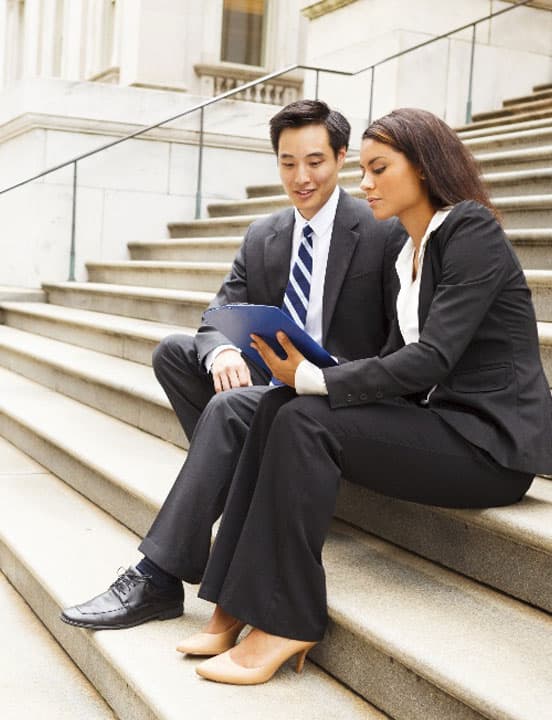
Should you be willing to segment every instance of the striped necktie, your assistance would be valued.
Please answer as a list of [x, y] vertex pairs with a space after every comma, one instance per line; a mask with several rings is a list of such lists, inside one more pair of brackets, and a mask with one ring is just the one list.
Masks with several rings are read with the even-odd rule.
[[313, 258], [313, 230], [307, 222], [303, 228], [301, 240], [296, 260], [291, 270], [281, 309], [301, 328], [305, 328], [312, 278]]

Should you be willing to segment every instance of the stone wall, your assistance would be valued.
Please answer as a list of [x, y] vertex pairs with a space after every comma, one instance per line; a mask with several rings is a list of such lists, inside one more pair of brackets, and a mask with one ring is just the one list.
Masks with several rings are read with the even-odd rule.
[[[84, 160], [78, 164], [77, 229], [77, 279], [85, 279], [85, 261], [126, 259], [128, 241], [167, 238], [167, 222], [189, 220], [195, 215], [198, 151], [198, 116], [176, 122]], [[0, 189], [46, 169], [193, 105], [201, 98], [149, 90], [50, 80], [26, 82], [5, 96], [0, 113]], [[44, 280], [66, 280], [69, 260], [72, 196], [72, 167], [68, 167], [0, 196], [0, 284], [36, 287]], [[278, 108], [250, 103], [228, 101], [206, 112], [203, 184], [203, 214], [209, 201], [243, 199], [247, 183], [277, 182], [276, 164], [268, 139], [268, 119]]]

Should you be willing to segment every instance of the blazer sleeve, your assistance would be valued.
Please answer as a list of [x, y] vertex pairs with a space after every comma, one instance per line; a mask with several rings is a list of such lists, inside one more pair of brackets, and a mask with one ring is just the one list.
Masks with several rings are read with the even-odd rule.
[[[460, 213], [453, 213], [429, 241], [440, 243], [441, 271], [418, 342], [406, 345], [386, 356], [353, 361], [345, 365], [324, 369], [324, 374], [331, 407], [367, 404], [388, 398], [406, 395], [424, 390], [444, 380], [454, 368], [504, 284], [511, 263], [501, 227], [487, 209], [474, 202], [468, 202]], [[430, 259], [427, 251], [423, 269]]]
[[[251, 231], [250, 227], [246, 233], [243, 241], [233, 262], [230, 272], [225, 278], [218, 292], [207, 308], [209, 309], [233, 303], [248, 303], [248, 293], [246, 263], [246, 250]], [[195, 344], [200, 364], [212, 350], [222, 344], [233, 344], [225, 336], [213, 327], [203, 322], [195, 335]]]

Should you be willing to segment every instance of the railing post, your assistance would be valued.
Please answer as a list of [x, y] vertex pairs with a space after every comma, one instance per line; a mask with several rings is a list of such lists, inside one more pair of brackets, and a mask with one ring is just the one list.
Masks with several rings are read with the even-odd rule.
[[203, 106], [200, 110], [200, 121], [199, 144], [198, 158], [197, 181], [196, 195], [195, 214], [195, 219], [201, 219], [202, 191], [203, 158], [204, 132], [204, 110]]
[[474, 64], [475, 53], [476, 33], [477, 27], [475, 23], [472, 26], [471, 54], [470, 58], [469, 79], [468, 95], [466, 109], [466, 125], [472, 122], [472, 104], [473, 86]]
[[319, 76], [320, 72], [318, 68], [316, 71], [315, 86], [315, 100], [318, 100], [319, 96]]
[[77, 189], [77, 160], [73, 164], [73, 182], [72, 205], [71, 237], [69, 268], [69, 274], [68, 279], [71, 283], [75, 281], [75, 269], [76, 247], [76, 211]]
[[373, 116], [373, 102], [374, 92], [375, 70], [374, 64], [371, 68], [371, 75], [370, 96], [369, 113], [368, 118], [368, 122], [369, 126], [372, 122]]

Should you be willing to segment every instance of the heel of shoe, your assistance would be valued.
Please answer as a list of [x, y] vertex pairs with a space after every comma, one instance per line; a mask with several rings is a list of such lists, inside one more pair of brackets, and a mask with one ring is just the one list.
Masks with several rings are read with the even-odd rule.
[[312, 643], [310, 646], [299, 652], [297, 656], [296, 669], [296, 673], [300, 674], [303, 671], [306, 658], [311, 649], [313, 648], [316, 643]]
[[183, 603], [178, 604], [165, 610], [159, 614], [158, 619], [161, 620], [165, 620], [174, 619], [183, 615], [184, 610]]

